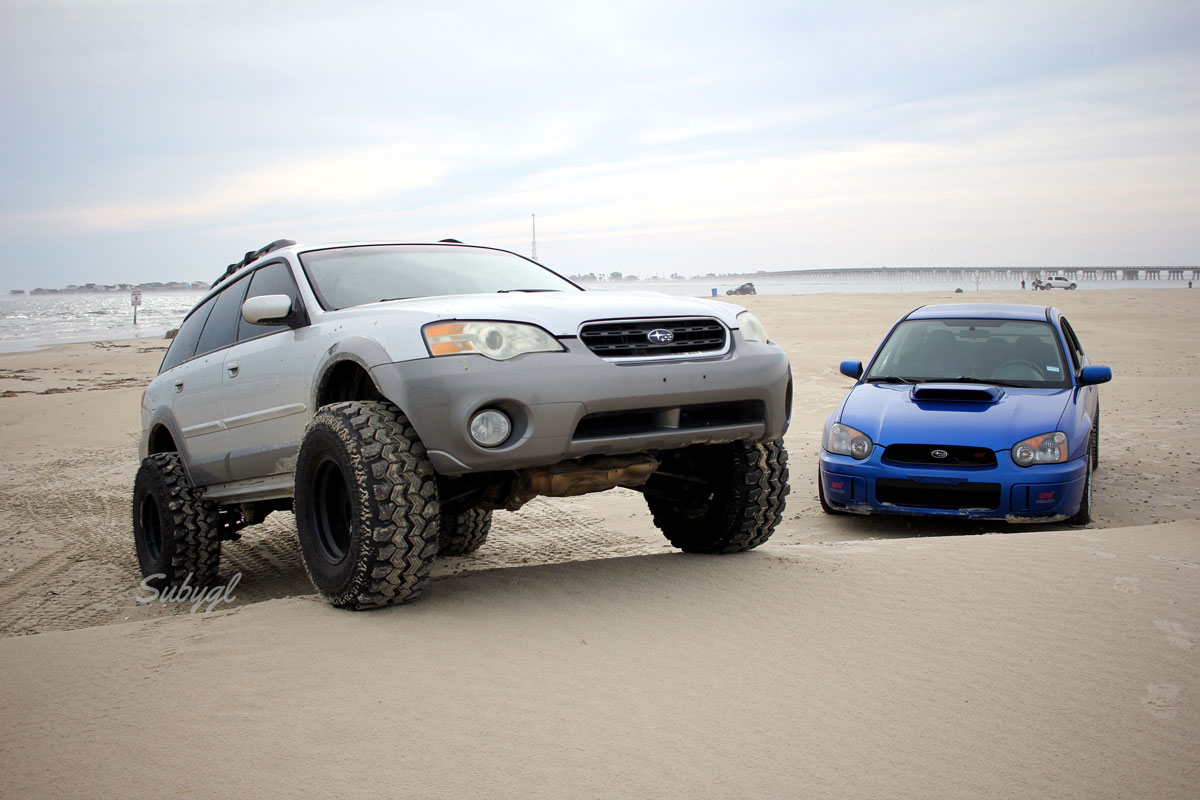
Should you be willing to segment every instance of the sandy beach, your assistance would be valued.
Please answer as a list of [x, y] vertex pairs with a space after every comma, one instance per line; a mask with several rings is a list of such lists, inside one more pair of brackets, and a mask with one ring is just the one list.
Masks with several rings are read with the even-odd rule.
[[[769, 543], [747, 554], [708, 559], [669, 549], [637, 493], [622, 490], [577, 498], [536, 500], [517, 513], [498, 513], [489, 542], [474, 556], [439, 560], [424, 598], [411, 605], [358, 614], [333, 610], [316, 596], [300, 561], [292, 515], [277, 513], [223, 548], [222, 580], [238, 579], [232, 597], [194, 615], [187, 604], [144, 602], [129, 523], [142, 388], [156, 372], [167, 342], [146, 339], [84, 344], [0, 356], [0, 797], [257, 796], [577, 797], [1196, 798], [1200, 788], [1200, 291], [1108, 290], [739, 297], [790, 355], [796, 386], [789, 447], [792, 489], [785, 519]], [[820, 427], [851, 383], [836, 370], [840, 358], [867, 358], [898, 316], [919, 304], [976, 301], [1053, 304], [1065, 311], [1093, 362], [1112, 366], [1115, 380], [1101, 388], [1103, 422], [1093, 521], [1087, 528], [826, 516], [817, 503], [815, 480]]]

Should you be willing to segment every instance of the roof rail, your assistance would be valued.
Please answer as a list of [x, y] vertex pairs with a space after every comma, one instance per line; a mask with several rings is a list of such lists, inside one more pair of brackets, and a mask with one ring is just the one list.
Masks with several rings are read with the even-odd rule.
[[295, 240], [287, 239], [280, 239], [274, 241], [255, 251], [250, 251], [246, 252], [242, 260], [229, 265], [225, 271], [211, 286], [215, 287], [246, 265], [271, 252], [278, 249], [296, 244]]

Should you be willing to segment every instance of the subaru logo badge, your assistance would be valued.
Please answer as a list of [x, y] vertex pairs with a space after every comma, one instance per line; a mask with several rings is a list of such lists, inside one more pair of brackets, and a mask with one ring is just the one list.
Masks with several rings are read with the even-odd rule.
[[673, 341], [675, 337], [672, 331], [665, 329], [654, 329], [646, 334], [647, 339], [652, 343], [657, 344], [669, 344]]
[[947, 451], [940, 449], [936, 449], [931, 451], [930, 455], [935, 459], [945, 459], [950, 455]]

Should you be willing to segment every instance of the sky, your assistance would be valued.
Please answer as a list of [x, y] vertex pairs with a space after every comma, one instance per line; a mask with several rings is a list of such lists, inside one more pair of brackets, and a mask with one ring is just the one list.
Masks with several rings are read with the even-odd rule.
[[174, 0], [0, 0], [0, 289], [161, 280], [211, 280], [245, 252], [282, 237], [309, 243], [358, 240], [429, 241], [450, 237], [530, 255], [535, 214], [538, 260], [565, 274], [624, 272], [644, 277], [836, 267], [921, 266], [1200, 265], [1200, 4], [1193, 0], [937, 2], [659, 2], [458, 2], [241, 2]]

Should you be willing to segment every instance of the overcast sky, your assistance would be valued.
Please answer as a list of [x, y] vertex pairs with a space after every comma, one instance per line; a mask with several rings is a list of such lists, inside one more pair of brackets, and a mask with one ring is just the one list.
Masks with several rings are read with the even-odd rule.
[[531, 214], [536, 214], [538, 259], [565, 273], [622, 271], [641, 275], [889, 265], [1194, 265], [1200, 263], [1200, 4], [1194, 0], [933, 2], [488, 2], [192, 2], [184, 0], [0, 0], [0, 187], [0, 288], [76, 283], [213, 278], [244, 252], [283, 236], [309, 243], [358, 239], [425, 241], [449, 237], [530, 253]]

